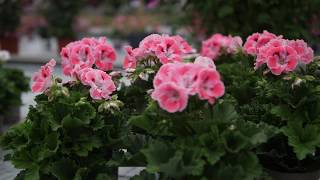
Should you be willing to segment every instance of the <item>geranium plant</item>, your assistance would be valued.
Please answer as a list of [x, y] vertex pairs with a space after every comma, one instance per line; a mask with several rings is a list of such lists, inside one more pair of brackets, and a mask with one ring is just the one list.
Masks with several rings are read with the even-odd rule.
[[11, 150], [6, 158], [12, 162], [15, 167], [22, 170], [17, 177], [24, 179], [117, 179], [117, 168], [125, 159], [125, 150], [129, 144], [124, 142], [129, 132], [128, 131], [125, 114], [121, 113], [120, 109], [123, 105], [122, 101], [117, 100], [117, 95], [115, 94], [116, 86], [111, 76], [106, 72], [112, 69], [112, 64], [115, 59], [115, 50], [107, 43], [105, 38], [96, 39], [92, 38], [86, 38], [69, 44], [61, 50], [63, 74], [70, 76], [74, 79], [67, 82], [62, 82], [61, 79], [53, 75], [55, 63], [56, 64], [55, 60], [51, 60], [33, 75], [32, 92], [42, 93], [35, 98], [36, 106], [31, 106], [27, 117], [25, 121], [9, 130], [1, 139], [1, 145], [4, 149]]
[[[217, 69], [221, 72], [226, 88], [227, 93], [234, 97], [237, 101], [236, 106], [237, 111], [242, 118], [255, 123], [265, 123], [277, 127], [279, 133], [262, 146], [257, 149], [262, 164], [269, 169], [285, 172], [305, 172], [319, 169], [319, 157], [318, 153], [319, 141], [317, 136], [319, 127], [317, 123], [319, 118], [318, 107], [319, 99], [318, 94], [318, 75], [319, 61], [313, 56], [313, 50], [302, 40], [288, 40], [264, 30], [262, 33], [255, 33], [248, 37], [243, 47], [239, 49], [238, 53], [234, 54], [227, 53], [223, 48], [218, 51], [223, 56], [217, 57], [211, 57], [217, 65]], [[213, 45], [207, 44], [205, 40], [202, 48], [216, 52], [216, 47], [223, 47], [223, 44]], [[220, 38], [215, 38], [216, 42]]]
[[[138, 48], [133, 49], [128, 46], [125, 64], [128, 73], [127, 77], [131, 84], [125, 89], [139, 89], [144, 95], [140, 99], [139, 110], [138, 114], [130, 118], [130, 124], [134, 126], [134, 133], [146, 137], [147, 141], [140, 152], [145, 158], [143, 163], [147, 165], [147, 169], [133, 178], [155, 178], [154, 173], [158, 173], [161, 179], [179, 179], [190, 178], [197, 179], [201, 178], [216, 179], [253, 179], [262, 176], [262, 170], [257, 157], [252, 149], [264, 142], [273, 134], [273, 128], [262, 123], [258, 125], [244, 120], [238, 115], [233, 106], [234, 100], [230, 97], [218, 100], [224, 95], [225, 87], [217, 70], [212, 60], [206, 57], [191, 57], [187, 55], [195, 51], [183, 39], [177, 36], [170, 36], [150, 35], [141, 42]], [[232, 174], [228, 173], [233, 170], [237, 173]]]
[[302, 40], [291, 40], [283, 39], [282, 36], [277, 36], [265, 32], [261, 34], [256, 33], [249, 37], [244, 47], [247, 53], [256, 56], [255, 61], [255, 68], [262, 79], [256, 82], [256, 97], [248, 105], [241, 107], [244, 115], [254, 117], [252, 120], [257, 121], [262, 121], [276, 126], [280, 129], [281, 133], [269, 141], [266, 145], [261, 148], [262, 152], [261, 156], [262, 162], [269, 168], [277, 170], [293, 172], [305, 172], [319, 169], [319, 159], [318, 150], [320, 143], [318, 136], [319, 131], [319, 127], [318, 123], [319, 119], [319, 96], [318, 87], [319, 77], [317, 74], [319, 66], [319, 61], [314, 59], [313, 50]]

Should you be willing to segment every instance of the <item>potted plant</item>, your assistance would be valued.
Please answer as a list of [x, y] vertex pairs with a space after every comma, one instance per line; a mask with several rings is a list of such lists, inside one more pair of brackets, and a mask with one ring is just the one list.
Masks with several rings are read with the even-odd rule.
[[82, 0], [76, 1], [71, 1], [57, 0], [53, 1], [49, 0], [45, 0], [43, 6], [42, 13], [43, 13], [47, 21], [48, 25], [48, 33], [53, 36], [55, 36], [58, 40], [58, 49], [60, 49], [75, 39], [75, 33], [73, 29], [73, 22], [75, 22], [75, 18], [79, 12], [82, 6]]
[[[319, 113], [318, 103], [320, 102], [320, 97], [317, 90], [319, 79], [318, 72], [319, 64], [319, 60], [314, 59], [313, 50], [302, 40], [288, 40], [278, 36], [271, 38], [269, 42], [257, 48], [256, 54], [250, 52], [250, 43], [256, 35], [259, 41], [260, 34], [255, 34], [249, 37], [245, 46], [245, 50], [250, 54], [256, 55], [255, 66], [262, 78], [256, 82], [257, 94], [255, 102], [260, 104], [260, 111], [258, 115], [259, 120], [276, 126], [280, 129], [281, 133], [271, 139], [264, 145], [258, 151], [262, 164], [273, 171], [279, 171], [286, 174], [272, 173], [276, 179], [283, 179], [298, 175], [296, 174], [292, 175], [289, 173], [304, 173], [304, 177], [300, 175], [301, 179], [318, 179], [320, 175], [319, 171], [320, 165], [318, 150], [320, 143], [318, 136], [319, 127], [318, 123]], [[248, 106], [242, 109], [245, 115], [250, 115], [256, 107], [252, 100]]]
[[118, 166], [127, 159], [126, 151], [131, 145], [127, 142], [129, 131], [126, 114], [121, 111], [123, 103], [117, 99], [116, 90], [116, 84], [108, 73], [112, 69], [112, 65], [115, 60], [115, 50], [107, 43], [105, 38], [96, 39], [92, 38], [85, 38], [80, 41], [72, 42], [61, 50], [62, 70], [65, 75], [73, 77], [71, 81], [63, 82], [60, 78], [53, 75], [56, 60], [51, 60], [33, 75], [32, 91], [39, 94], [35, 99], [36, 105], [30, 107], [26, 120], [20, 124], [8, 130], [6, 134], [2, 136], [0, 142], [2, 148], [9, 150], [6, 159], [11, 161], [15, 167], [23, 170], [18, 174], [17, 179], [117, 179]]
[[2, 121], [2, 126], [5, 124], [11, 124], [19, 121], [20, 119], [20, 105], [22, 104], [21, 99], [21, 95], [23, 92], [27, 92], [29, 89], [29, 78], [24, 75], [23, 71], [17, 69], [7, 68], [3, 66], [4, 62], [1, 60], [7, 60], [10, 56], [8, 52], [6, 51], [0, 51], [0, 82], [2, 89], [1, 87], [0, 100], [0, 114]]
[[[129, 85], [123, 89], [123, 95], [119, 96], [125, 103], [124, 109], [132, 115], [129, 122], [133, 127], [133, 132], [138, 136], [142, 136], [145, 141], [140, 147], [140, 151], [133, 157], [134, 160], [146, 165], [146, 170], [137, 175], [133, 179], [178, 179], [253, 179], [263, 176], [261, 167], [253, 149], [265, 141], [276, 131], [273, 127], [262, 123], [258, 125], [244, 120], [238, 115], [233, 106], [234, 102], [231, 96], [224, 99], [217, 99], [224, 94], [224, 85], [215, 66], [209, 58], [201, 57], [195, 58], [187, 55], [195, 51], [179, 36], [169, 36], [153, 34], [141, 41], [138, 48], [126, 47], [127, 55], [125, 61], [125, 66]], [[204, 89], [210, 89], [206, 93]]]
[[[280, 36], [265, 31], [262, 33], [255, 33], [248, 37], [241, 51], [236, 54], [229, 54], [229, 58], [223, 58], [225, 48], [219, 49], [219, 55], [222, 54], [221, 58], [213, 58], [221, 72], [228, 93], [236, 99], [237, 103], [236, 109], [240, 116], [250, 122], [258, 123], [262, 122], [277, 128], [279, 133], [271, 138], [264, 144], [257, 148], [256, 152], [258, 155], [261, 163], [269, 174], [275, 179], [319, 179], [319, 158], [318, 151], [319, 143], [317, 135], [318, 129], [318, 107], [319, 99], [317, 90], [319, 61], [313, 58], [313, 51], [303, 40], [287, 40]], [[203, 49], [215, 50], [219, 47], [224, 47], [221, 39], [215, 38], [219, 45], [213, 46], [205, 42], [203, 44]]]
[[18, 52], [18, 40], [17, 35], [15, 31], [20, 22], [21, 6], [21, 1], [19, 0], [4, 0], [0, 2], [0, 28], [1, 26], [0, 33], [0, 48], [3, 49], [7, 50], [12, 53], [14, 53], [14, 54]]

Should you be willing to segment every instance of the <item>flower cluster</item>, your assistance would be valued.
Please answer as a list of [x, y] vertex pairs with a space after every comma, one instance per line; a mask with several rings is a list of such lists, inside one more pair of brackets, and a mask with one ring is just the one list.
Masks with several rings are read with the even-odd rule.
[[68, 76], [77, 77], [81, 76], [78, 73], [83, 69], [90, 68], [94, 65], [101, 70], [105, 71], [112, 70], [113, 64], [115, 62], [116, 56], [115, 50], [106, 42], [106, 38], [98, 38], [100, 39], [92, 38], [83, 38], [82, 40], [69, 43], [66, 47], [62, 48], [60, 53], [62, 61], [62, 69], [64, 74]]
[[81, 71], [80, 81], [81, 79], [82, 84], [90, 86], [90, 94], [93, 99], [111, 99], [110, 94], [112, 94], [112, 92], [116, 90], [116, 87], [111, 77], [107, 73], [103, 71], [98, 69], [86, 68]]
[[220, 78], [220, 74], [215, 70], [215, 66], [208, 65], [206, 59], [202, 59], [195, 61], [198, 63], [171, 63], [163, 65], [158, 72], [155, 77], [153, 82], [154, 86], [154, 90], [151, 96], [154, 100], [158, 101], [160, 107], [171, 113], [179, 111], [183, 111], [186, 107], [188, 103], [188, 99], [189, 95], [194, 95], [198, 94], [198, 97], [202, 100], [208, 100], [212, 105], [217, 98], [221, 97], [224, 93], [225, 88], [223, 83]]
[[225, 36], [221, 34], [217, 33], [218, 34], [213, 34], [210, 38], [202, 42], [201, 55], [204, 56], [209, 57], [214, 60], [218, 58], [221, 54], [225, 53], [229, 54], [233, 54], [237, 52], [237, 50], [241, 48], [242, 44], [243, 43], [241, 38], [238, 36], [233, 37], [229, 35], [230, 36]]
[[153, 56], [157, 57], [162, 64], [165, 64], [171, 62], [181, 62], [184, 55], [190, 53], [194, 52], [193, 48], [181, 37], [177, 35], [175, 36], [161, 35], [157, 34], [153, 34], [144, 38], [140, 43], [138, 48], [133, 48], [130, 46], [125, 47], [126, 55], [124, 65], [124, 69], [132, 68], [136, 67], [138, 61], [143, 59], [149, 56]]
[[281, 40], [282, 36], [276, 36], [276, 35], [265, 30], [264, 29], [263, 33], [255, 33], [248, 37], [243, 47], [245, 53], [252, 55], [256, 55], [259, 53], [259, 49], [267, 44], [270, 40], [280, 38]]
[[40, 70], [34, 74], [32, 79], [34, 82], [32, 85], [31, 90], [32, 88], [32, 92], [36, 93], [37, 92], [42, 92], [49, 88], [51, 85], [52, 79], [52, 74], [54, 70], [54, 66], [56, 65], [56, 61], [53, 59], [51, 59], [46, 65], [42, 66]]
[[278, 75], [289, 72], [294, 71], [299, 63], [305, 64], [309, 64], [313, 60], [314, 54], [312, 49], [302, 40], [291, 40], [283, 39], [282, 36], [277, 36], [271, 33], [265, 31], [262, 33], [255, 33], [247, 38], [247, 41], [244, 46], [244, 51], [248, 54], [256, 56], [255, 69], [258, 69], [261, 65], [266, 64], [267, 66], [273, 74]]
[[[110, 45], [106, 43], [106, 38], [101, 38], [97, 39], [93, 38], [84, 38], [84, 39], [70, 43], [65, 47], [61, 50], [62, 64], [62, 68], [63, 74], [79, 79], [83, 85], [90, 86], [90, 96], [94, 99], [100, 100], [101, 99], [111, 99], [110, 94], [117, 89], [111, 77], [105, 71], [111, 70], [116, 57], [115, 51]], [[40, 71], [35, 73], [33, 78], [34, 82], [32, 86], [32, 92], [42, 92], [51, 86], [52, 79], [51, 78], [51, 74], [56, 63], [53, 59], [49, 63], [42, 67]], [[100, 69], [93, 69], [94, 66]]]

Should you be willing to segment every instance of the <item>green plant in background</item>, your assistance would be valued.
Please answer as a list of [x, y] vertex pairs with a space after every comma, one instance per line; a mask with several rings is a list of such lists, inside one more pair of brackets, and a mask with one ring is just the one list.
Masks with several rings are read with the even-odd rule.
[[241, 35], [243, 38], [255, 32], [260, 32], [266, 29], [278, 34], [282, 34], [289, 38], [302, 38], [311, 41], [316, 37], [311, 34], [310, 23], [312, 17], [317, 14], [320, 4], [320, 0], [306, 0], [302, 1], [298, 0], [272, 0], [268, 1], [260, 0], [231, 0], [227, 1], [223, 0], [205, 0], [201, 1], [195, 0], [188, 0], [186, 4], [187, 11], [191, 13], [187, 18], [199, 18], [202, 22], [203, 27], [207, 29], [207, 33], [210, 34], [215, 32], [219, 32], [225, 34], [232, 34]]
[[15, 32], [16, 29], [20, 22], [21, 7], [20, 5], [21, 1], [19, 0], [1, 0], [0, 3], [0, 37], [2, 37], [7, 35], [10, 33]]
[[22, 170], [17, 177], [17, 179], [58, 179], [62, 180], [67, 179], [117, 179], [117, 169], [119, 165], [126, 160], [125, 151], [129, 145], [128, 143], [122, 143], [127, 139], [128, 131], [125, 115], [120, 111], [122, 104], [115, 95], [109, 101], [93, 101], [89, 94], [88, 88], [77, 82], [73, 82], [62, 84], [57, 82], [44, 94], [38, 95], [35, 100], [37, 104], [31, 107], [25, 122], [14, 127], [7, 132], [1, 139], [1, 145], [4, 149], [11, 150], [6, 157], [17, 168]]
[[41, 7], [42, 12], [44, 15], [48, 23], [48, 30], [51, 35], [61, 38], [74, 38], [75, 36], [72, 25], [73, 25], [76, 16], [79, 12], [83, 4], [82, 0], [71, 1], [59, 0], [47, 0], [43, 1], [43, 7]]
[[0, 61], [0, 86], [2, 87], [0, 91], [0, 114], [3, 115], [7, 113], [9, 109], [15, 106], [20, 106], [22, 102], [21, 101], [21, 95], [23, 92], [27, 92], [29, 89], [29, 78], [25, 76], [23, 72], [20, 70], [16, 69], [4, 68]]

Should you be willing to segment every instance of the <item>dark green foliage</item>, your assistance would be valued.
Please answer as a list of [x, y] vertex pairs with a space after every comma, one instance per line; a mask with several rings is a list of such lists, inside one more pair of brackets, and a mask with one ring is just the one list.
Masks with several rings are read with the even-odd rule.
[[262, 170], [259, 164], [257, 156], [253, 153], [252, 149], [267, 141], [268, 137], [275, 133], [273, 128], [264, 124], [259, 125], [241, 120], [236, 112], [230, 102], [221, 100], [212, 106], [203, 102], [197, 103], [195, 97], [190, 104], [195, 105], [180, 113], [168, 113], [159, 108], [155, 102], [151, 102], [143, 114], [131, 118], [130, 123], [135, 126], [144, 130], [145, 134], [149, 134], [153, 138], [142, 151], [146, 158], [147, 170], [140, 175], [138, 178], [147, 177], [148, 173], [159, 173], [161, 179], [227, 179], [253, 179], [261, 176]]
[[125, 142], [128, 138], [129, 131], [127, 125], [125, 116], [121, 112], [111, 108], [105, 104], [111, 102], [120, 106], [119, 102], [114, 96], [112, 100], [104, 101], [93, 101], [90, 97], [88, 89], [84, 86], [77, 83], [70, 83], [62, 86], [58, 84], [54, 84], [48, 93], [39, 95], [35, 98], [37, 105], [31, 107], [25, 122], [14, 127], [1, 137], [1, 145], [3, 149], [11, 150], [7, 157], [12, 162], [15, 167], [23, 170], [16, 179], [58, 179], [62, 180], [77, 179], [117, 179], [117, 167], [127, 160], [123, 149], [127, 149], [130, 144]]
[[0, 37], [5, 36], [5, 35], [10, 33], [15, 32], [16, 29], [20, 22], [21, 6], [21, 0], [1, 0], [0, 3]]
[[277, 127], [279, 134], [270, 140], [264, 145], [259, 148], [258, 153], [264, 165], [269, 168], [284, 171], [308, 171], [316, 169], [320, 165], [318, 148], [320, 147], [319, 131], [320, 109], [319, 77], [316, 72], [319, 71], [319, 61], [315, 59], [315, 61], [305, 67], [300, 67], [294, 72], [285, 75], [277, 76], [257, 70], [256, 73], [253, 69], [253, 61], [250, 57], [238, 58], [242, 56], [235, 57], [217, 60], [217, 68], [220, 72], [226, 86], [226, 92], [236, 99], [237, 104], [236, 108], [239, 114], [244, 119], [256, 123], [265, 123]]
[[29, 90], [29, 78], [27, 78], [21, 70], [5, 68], [1, 63], [0, 65], [0, 88], [1, 86], [0, 95], [0, 114], [4, 114], [9, 111], [8, 110], [10, 107], [17, 106], [21, 105], [21, 94]]
[[74, 32], [72, 28], [72, 26], [76, 16], [79, 12], [83, 4], [83, 0], [74, 0], [70, 1], [66, 0], [45, 0], [43, 6], [43, 13], [45, 17], [48, 22], [48, 26], [49, 34], [60, 38], [74, 38]]
[[316, 15], [320, 6], [320, 0], [267, 0], [269, 1], [261, 0], [227, 0], [229, 1], [221, 0], [187, 0], [186, 9], [192, 15], [196, 14], [202, 21], [204, 27], [208, 30], [208, 34], [220, 32], [218, 33], [240, 35], [246, 37], [255, 32], [262, 32], [263, 29], [277, 34], [281, 34], [290, 39], [302, 38], [310, 41], [314, 40], [315, 36], [311, 34], [311, 18]]

